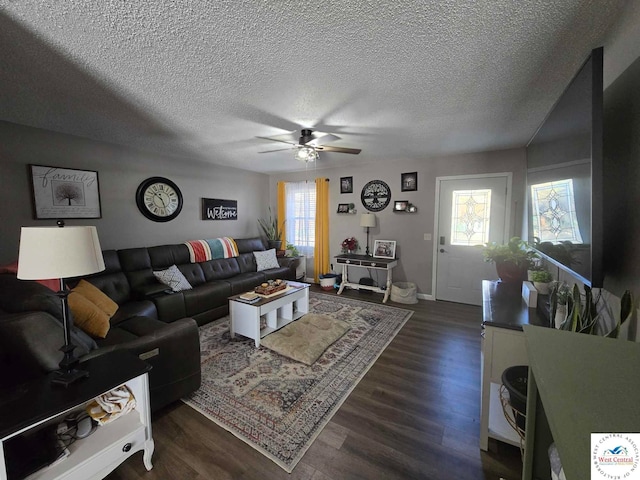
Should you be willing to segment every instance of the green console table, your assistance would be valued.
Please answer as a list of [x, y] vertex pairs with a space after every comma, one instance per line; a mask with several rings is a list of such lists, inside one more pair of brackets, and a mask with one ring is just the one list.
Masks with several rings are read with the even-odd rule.
[[627, 341], [525, 325], [524, 330], [530, 366], [527, 402], [526, 441], [522, 479], [551, 479], [547, 449], [554, 440], [568, 480], [585, 480], [590, 478], [591, 448], [590, 433], [640, 433], [640, 382], [636, 374], [640, 369], [640, 344]]

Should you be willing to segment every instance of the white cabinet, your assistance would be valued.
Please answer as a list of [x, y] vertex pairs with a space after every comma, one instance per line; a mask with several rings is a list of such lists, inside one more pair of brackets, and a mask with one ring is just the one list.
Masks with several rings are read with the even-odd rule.
[[[529, 309], [522, 299], [518, 285], [512, 287], [493, 281], [484, 280], [483, 285], [483, 334], [481, 353], [481, 403], [480, 448], [486, 452], [490, 438], [520, 447], [520, 437], [511, 425], [506, 420], [499, 393], [502, 374], [508, 367], [519, 365], [528, 365], [527, 349], [522, 327], [529, 324], [547, 327], [548, 323], [535, 309]], [[506, 412], [512, 416], [511, 409]]]
[[49, 376], [17, 387], [17, 393], [3, 402], [4, 413], [0, 420], [0, 480], [22, 478], [18, 472], [15, 477], [8, 477], [8, 472], [16, 472], [15, 465], [28, 458], [32, 452], [9, 449], [15, 456], [5, 455], [5, 448], [17, 437], [45, 428], [50, 429], [62, 421], [69, 412], [81, 409], [94, 398], [126, 383], [136, 399], [136, 409], [103, 426], [98, 426], [94, 433], [83, 439], [79, 439], [69, 446], [69, 455], [54, 465], [42, 468], [29, 476], [28, 480], [45, 479], [64, 479], [73, 480], [102, 479], [134, 453], [144, 450], [143, 461], [148, 471], [152, 468], [151, 458], [154, 450], [149, 404], [148, 365], [128, 352], [113, 352], [90, 360], [82, 366], [90, 372], [88, 378], [80, 380], [67, 387], [52, 384]]
[[480, 445], [482, 450], [487, 450], [489, 437], [520, 447], [520, 439], [517, 433], [509, 424], [504, 416], [499, 394], [499, 388], [502, 383], [501, 376], [506, 368], [516, 365], [528, 365], [528, 360], [524, 335], [522, 331], [512, 330], [497, 327], [485, 326], [481, 352], [482, 358], [481, 419]]

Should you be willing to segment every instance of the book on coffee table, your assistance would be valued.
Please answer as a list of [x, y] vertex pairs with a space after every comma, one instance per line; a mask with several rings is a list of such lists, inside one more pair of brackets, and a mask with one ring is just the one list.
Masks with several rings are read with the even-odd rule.
[[240, 294], [239, 299], [243, 300], [243, 301], [251, 303], [259, 301], [261, 297], [255, 293], [253, 292], [247, 292], [241, 295]]

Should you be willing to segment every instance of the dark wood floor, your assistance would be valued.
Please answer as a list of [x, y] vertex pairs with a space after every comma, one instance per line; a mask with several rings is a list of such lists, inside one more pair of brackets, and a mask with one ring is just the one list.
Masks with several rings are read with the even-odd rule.
[[[479, 448], [480, 398], [480, 336], [481, 308], [444, 302], [420, 301], [417, 305], [388, 304], [414, 310], [414, 314], [376, 362], [312, 445], [290, 475], [268, 459], [185, 404], [177, 402], [154, 415], [152, 424], [155, 447], [152, 472], [145, 472], [141, 453], [134, 455], [107, 478], [115, 479], [282, 479], [339, 480], [360, 478], [367, 479], [434, 479], [471, 480], [475, 479], [510, 480], [520, 479], [521, 463], [519, 449], [497, 442], [492, 444], [489, 452], [481, 452]], [[381, 302], [382, 294], [347, 291], [343, 295], [368, 301]]]

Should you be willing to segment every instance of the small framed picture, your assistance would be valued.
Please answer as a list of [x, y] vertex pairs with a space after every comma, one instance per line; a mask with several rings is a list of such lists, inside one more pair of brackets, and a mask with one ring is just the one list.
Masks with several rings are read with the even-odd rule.
[[409, 205], [409, 203], [407, 200], [404, 200], [400, 201], [395, 201], [394, 204], [394, 211], [406, 211]]
[[396, 245], [396, 241], [390, 240], [375, 240], [374, 243], [373, 257], [377, 258], [394, 259], [395, 257]]
[[401, 174], [401, 191], [417, 191], [417, 172], [413, 172], [409, 173], [405, 173]]
[[351, 176], [349, 177], [341, 177], [340, 180], [340, 193], [342, 194], [349, 193], [353, 193], [353, 177]]
[[342, 204], [338, 204], [337, 214], [338, 213], [349, 213], [349, 204], [347, 203], [340, 203]]

